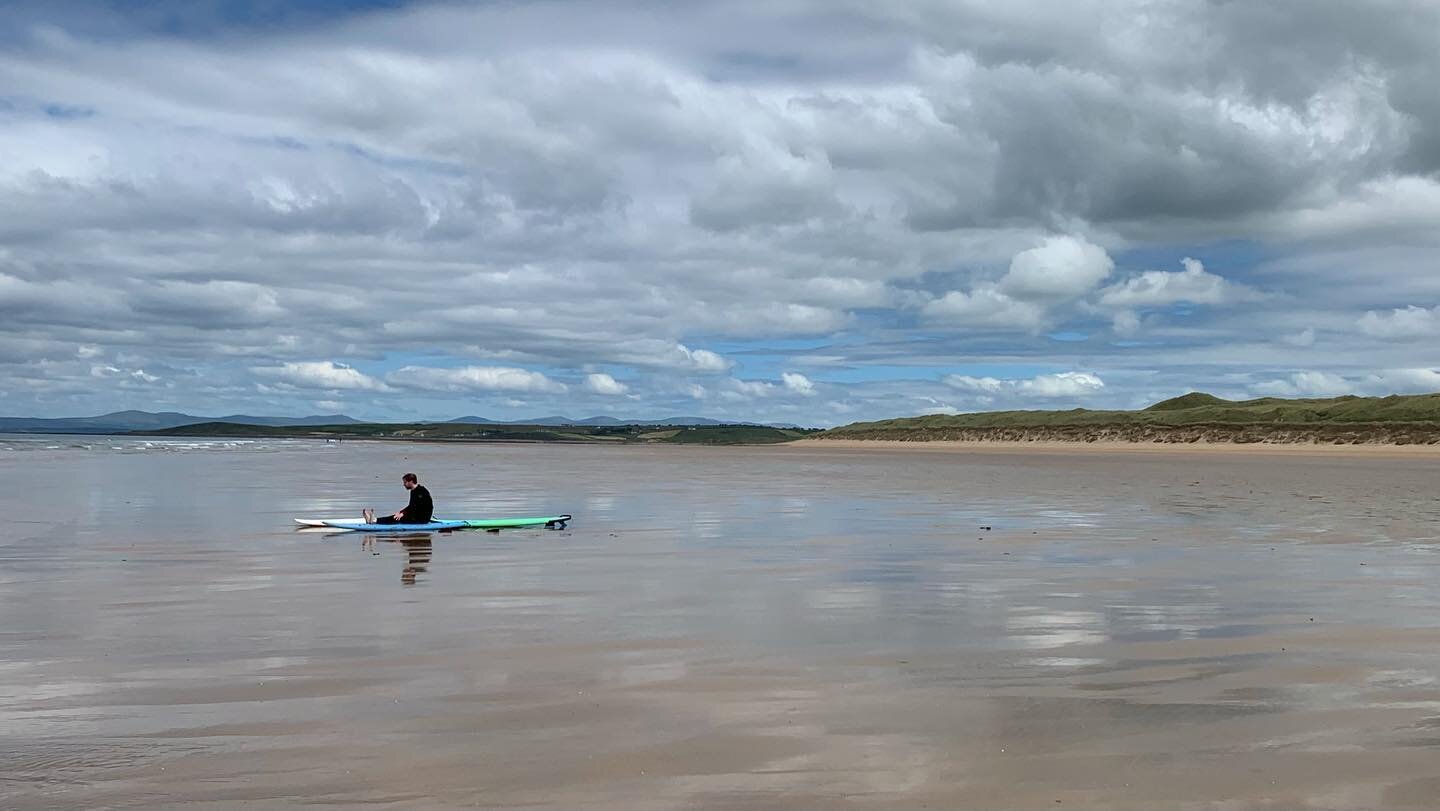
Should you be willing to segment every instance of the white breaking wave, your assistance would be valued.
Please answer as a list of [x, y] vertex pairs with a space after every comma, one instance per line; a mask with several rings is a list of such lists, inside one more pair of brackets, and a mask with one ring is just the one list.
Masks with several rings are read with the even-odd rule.
[[96, 435], [48, 435], [0, 434], [0, 453], [43, 452], [142, 453], [168, 453], [230, 451], [264, 452], [292, 449], [309, 446], [326, 446], [326, 442], [309, 439], [244, 439], [222, 438], [211, 439], [197, 438], [171, 439], [143, 438]]

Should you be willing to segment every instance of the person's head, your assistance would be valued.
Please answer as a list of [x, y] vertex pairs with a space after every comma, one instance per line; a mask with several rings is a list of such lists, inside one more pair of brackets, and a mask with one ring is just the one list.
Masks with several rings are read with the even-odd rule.
[[407, 490], [412, 489], [418, 485], [418, 477], [413, 473], [405, 473], [402, 478], [402, 484]]

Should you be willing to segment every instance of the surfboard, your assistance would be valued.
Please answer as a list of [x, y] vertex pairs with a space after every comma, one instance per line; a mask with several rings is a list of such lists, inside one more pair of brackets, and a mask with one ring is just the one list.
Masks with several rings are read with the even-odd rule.
[[335, 521], [325, 520], [321, 526], [349, 531], [380, 532], [408, 532], [463, 529], [467, 528], [466, 522], [458, 520], [444, 520], [434, 521], [424, 524], [389, 524], [367, 523], [362, 520]]
[[[301, 527], [310, 528], [321, 528], [329, 526], [334, 523], [364, 523], [357, 519], [349, 517], [335, 517], [333, 518], [307, 519], [308, 518], [294, 518], [293, 521]], [[448, 519], [433, 519], [436, 521], [445, 521]]]
[[336, 518], [332, 519], [293, 519], [299, 526], [307, 528], [329, 528], [356, 531], [384, 531], [474, 529], [495, 530], [513, 528], [540, 527], [563, 529], [573, 519], [570, 514], [551, 516], [535, 516], [486, 519], [434, 519], [428, 524], [370, 524], [360, 520]]
[[534, 517], [517, 517], [493, 519], [468, 519], [464, 521], [467, 528], [484, 529], [494, 529], [517, 528], [540, 526], [555, 528], [564, 528], [573, 517], [565, 513], [565, 515]]

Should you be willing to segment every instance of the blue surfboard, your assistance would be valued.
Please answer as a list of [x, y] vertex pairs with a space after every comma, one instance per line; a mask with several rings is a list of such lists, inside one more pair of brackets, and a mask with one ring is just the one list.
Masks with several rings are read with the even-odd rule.
[[467, 522], [462, 520], [451, 520], [433, 521], [423, 524], [389, 524], [367, 523], [363, 521], [337, 521], [325, 520], [322, 526], [349, 531], [380, 532], [405, 532], [467, 529]]

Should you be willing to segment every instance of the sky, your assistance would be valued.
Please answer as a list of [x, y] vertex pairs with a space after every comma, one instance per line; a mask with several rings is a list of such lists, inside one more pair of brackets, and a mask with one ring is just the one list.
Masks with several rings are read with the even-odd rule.
[[340, 413], [375, 420], [678, 415], [823, 426], [912, 415], [1020, 408], [1133, 408], [1198, 389], [1231, 398], [1440, 392], [1440, 4], [1426, 0], [1277, 0], [1261, 3], [1179, 0], [919, 0], [412, 2], [17, 2], [0, 5], [0, 416], [82, 416], [122, 409], [285, 415]]

